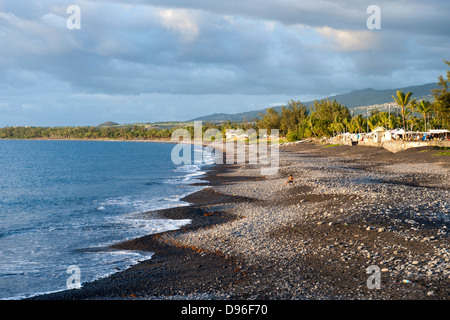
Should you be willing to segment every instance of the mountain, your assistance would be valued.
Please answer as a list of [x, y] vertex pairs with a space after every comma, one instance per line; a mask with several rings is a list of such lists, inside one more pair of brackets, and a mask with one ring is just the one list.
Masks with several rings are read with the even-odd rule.
[[[393, 102], [392, 96], [395, 95], [397, 90], [404, 91], [405, 93], [410, 91], [413, 93], [412, 97], [418, 99], [431, 99], [432, 89], [438, 88], [437, 83], [428, 83], [428, 84], [392, 89], [378, 90], [370, 88], [353, 91], [349, 93], [332, 96], [329, 97], [330, 100], [334, 100], [346, 106], [351, 110], [363, 106], [370, 106]], [[221, 113], [216, 113], [196, 118], [188, 121], [208, 121], [212, 122], [231, 121], [242, 122], [240, 121], [254, 119], [266, 112], [267, 108], [258, 110], [240, 113], [231, 114]], [[304, 105], [309, 106], [313, 105], [314, 101], [310, 101], [306, 102], [302, 102]], [[281, 109], [281, 105], [273, 108], [279, 112]], [[354, 113], [359, 113], [356, 109]]]
[[98, 127], [108, 127], [117, 126], [120, 124], [110, 121], [108, 121], [104, 123], [98, 125]]
[[330, 101], [335, 99], [340, 103], [346, 106], [351, 109], [361, 106], [366, 106], [378, 104], [382, 104], [386, 103], [393, 102], [392, 95], [396, 96], [396, 91], [412, 92], [413, 93], [412, 97], [418, 99], [431, 98], [432, 91], [430, 90], [438, 88], [437, 83], [431, 83], [427, 84], [394, 89], [378, 90], [370, 88], [365, 89], [351, 92], [347, 94], [337, 95], [333, 97], [330, 97]]

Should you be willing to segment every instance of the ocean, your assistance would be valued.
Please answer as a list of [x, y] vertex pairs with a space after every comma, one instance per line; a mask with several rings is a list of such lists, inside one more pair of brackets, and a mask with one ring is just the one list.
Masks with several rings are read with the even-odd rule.
[[[208, 170], [208, 163], [199, 163], [176, 165], [171, 161], [171, 151], [175, 144], [165, 143], [105, 141], [0, 140], [0, 299], [21, 299], [43, 293], [65, 290], [74, 265], [78, 271], [77, 275], [82, 284], [127, 268], [143, 260], [151, 258], [152, 252], [141, 252], [106, 250], [109, 245], [149, 234], [178, 229], [190, 220], [149, 219], [140, 214], [152, 210], [189, 205], [181, 200], [184, 196], [200, 190], [205, 187], [192, 185]], [[192, 153], [202, 151], [191, 148]]]

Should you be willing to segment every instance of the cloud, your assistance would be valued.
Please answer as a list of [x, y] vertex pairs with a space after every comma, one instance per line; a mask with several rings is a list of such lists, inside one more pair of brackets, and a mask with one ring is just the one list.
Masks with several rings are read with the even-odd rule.
[[31, 20], [18, 17], [14, 14], [9, 12], [0, 12], [0, 40], [2, 44], [0, 47], [0, 53], [3, 60], [9, 63], [21, 64], [23, 60], [31, 60], [35, 56], [50, 57], [60, 55], [70, 51], [75, 48], [78, 44], [71, 35], [62, 33], [60, 28], [61, 18], [53, 14], [48, 14], [44, 15], [38, 20]]
[[190, 42], [194, 41], [197, 37], [199, 33], [199, 27], [197, 23], [193, 13], [186, 10], [180, 9], [163, 9], [159, 11], [159, 15], [162, 21], [162, 25], [169, 30], [176, 32], [180, 34], [183, 41]]
[[46, 25], [56, 28], [64, 29], [66, 28], [66, 24], [67, 18], [51, 13], [46, 13], [48, 14], [44, 14], [41, 18], [41, 21]]
[[11, 22], [17, 21], [18, 19], [15, 15], [9, 12], [0, 12], [0, 19], [1, 19]]
[[322, 27], [317, 29], [317, 32], [324, 37], [331, 40], [337, 46], [332, 48], [341, 51], [360, 51], [377, 50], [380, 46], [378, 38], [378, 34], [372, 31], [357, 31], [339, 30], [328, 27]]
[[[279, 0], [275, 1], [237, 0], [217, 1], [195, 0], [133, 0], [76, 1], [81, 9], [81, 30], [69, 30], [65, 27], [68, 16], [66, 9], [73, 1], [22, 1], [4, 0], [0, 5], [0, 102], [5, 110], [18, 110], [14, 119], [52, 119], [56, 124], [68, 121], [82, 122], [83, 117], [102, 118], [108, 116], [132, 120], [139, 117], [139, 113], [149, 121], [189, 118], [203, 114], [235, 110], [243, 111], [294, 97], [323, 96], [368, 87], [391, 88], [435, 81], [444, 68], [442, 58], [449, 59], [450, 41], [448, 11], [450, 5], [448, 1], [429, 0], [426, 4], [418, 1], [378, 1], [381, 11], [381, 30], [367, 30], [367, 8], [373, 1], [327, 1]], [[41, 114], [36, 109], [23, 108], [32, 104], [40, 106]]]

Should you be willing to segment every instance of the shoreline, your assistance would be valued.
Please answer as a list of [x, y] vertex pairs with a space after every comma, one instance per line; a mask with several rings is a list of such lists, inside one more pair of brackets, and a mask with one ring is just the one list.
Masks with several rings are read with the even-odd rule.
[[[188, 292], [182, 292], [182, 297], [196, 294], [191, 289], [200, 285], [195, 279], [202, 281], [206, 279], [215, 280], [211, 278], [212, 270], [216, 269], [224, 281], [235, 282], [235, 277], [239, 275], [236, 270], [236, 262], [231, 259], [227, 259], [217, 253], [207, 253], [198, 248], [187, 246], [170, 241], [162, 239], [164, 235], [182, 233], [196, 230], [200, 228], [207, 228], [232, 221], [238, 217], [224, 211], [212, 213], [204, 206], [229, 203], [243, 201], [247, 199], [233, 196], [220, 195], [207, 186], [206, 188], [188, 195], [180, 200], [190, 202], [190, 205], [145, 212], [141, 214], [150, 218], [175, 219], [191, 219], [191, 223], [176, 230], [153, 234], [115, 244], [109, 247], [110, 249], [154, 252], [151, 259], [143, 261], [126, 269], [113, 274], [107, 277], [84, 283], [80, 289], [67, 290], [37, 295], [23, 300], [124, 300], [140, 298], [154, 300], [169, 299], [173, 294], [173, 286], [180, 286], [180, 279], [164, 272], [164, 270], [170, 269], [180, 275], [186, 282], [185, 286], [189, 288]], [[192, 185], [199, 185], [220, 184], [222, 180], [216, 175], [222, 173], [232, 166], [216, 165], [198, 180], [206, 180]], [[202, 294], [207, 300], [221, 297], [221, 293], [213, 297], [208, 294]], [[152, 279], [152, 283], [141, 283], [145, 278]]]
[[[433, 155], [433, 149], [428, 147], [406, 150], [395, 154], [382, 148], [342, 146], [324, 148], [324, 144], [312, 143], [280, 147], [280, 170], [276, 176], [261, 177], [258, 166], [244, 165], [215, 165], [204, 179], [210, 187], [185, 197], [193, 205], [147, 213], [172, 218], [192, 219], [192, 223], [179, 230], [139, 238], [116, 245], [117, 249], [146, 250], [155, 252], [151, 259], [104, 279], [85, 284], [83, 288], [32, 298], [36, 300], [142, 300], [349, 300], [386, 299], [411, 300], [421, 299], [448, 300], [450, 293], [450, 269], [449, 222], [450, 210], [449, 195], [450, 157]], [[368, 275], [365, 269], [373, 264], [381, 270], [381, 290], [370, 290], [367, 286]], [[289, 173], [294, 173], [295, 184], [283, 185]]]

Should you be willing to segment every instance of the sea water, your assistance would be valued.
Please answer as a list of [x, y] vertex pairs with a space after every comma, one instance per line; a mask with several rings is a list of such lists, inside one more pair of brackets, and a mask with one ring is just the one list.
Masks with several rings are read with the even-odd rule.
[[176, 167], [171, 160], [171, 152], [174, 145], [167, 143], [149, 143], [109, 141], [56, 141], [0, 140], [0, 299], [20, 299], [43, 293], [66, 290], [69, 266], [77, 266], [81, 283], [94, 280], [124, 269], [141, 261], [151, 258], [152, 252], [140, 252], [108, 250], [109, 245], [144, 235], [177, 229], [191, 221], [150, 218], [143, 216], [143, 212], [178, 206], [189, 205], [181, 198], [204, 187], [191, 185], [208, 169], [205, 163], [182, 164]]

